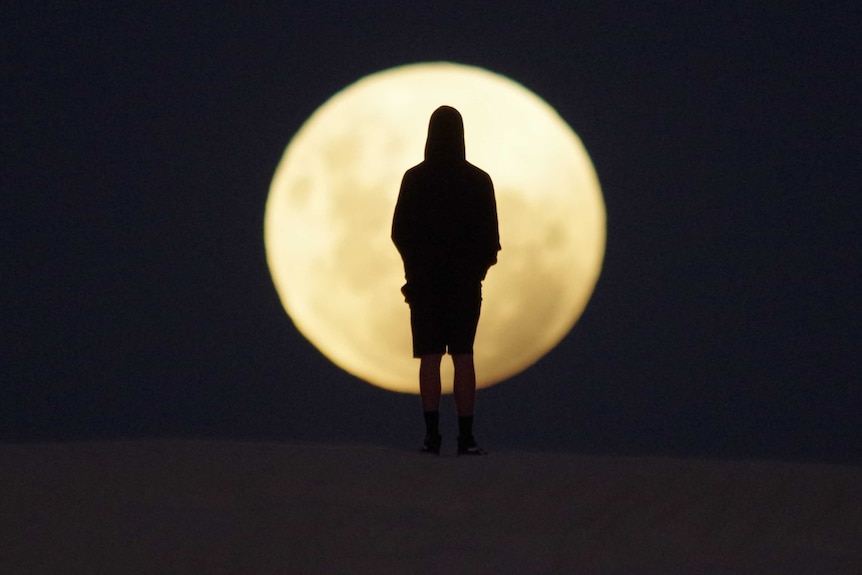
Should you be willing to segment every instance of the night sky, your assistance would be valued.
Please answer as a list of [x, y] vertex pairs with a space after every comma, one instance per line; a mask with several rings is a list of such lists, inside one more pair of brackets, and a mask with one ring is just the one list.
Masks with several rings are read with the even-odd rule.
[[[2, 42], [2, 347], [0, 367], [0, 439], [7, 441], [172, 437], [381, 444], [414, 449], [423, 433], [418, 397], [378, 390], [335, 367], [298, 333], [279, 303], [265, 260], [261, 223], [269, 184], [285, 146], [304, 120], [333, 93], [367, 74], [401, 64], [443, 60], [483, 67], [518, 81], [550, 103], [581, 137], [597, 169], [608, 211], [608, 241], [603, 271], [587, 311], [566, 339], [535, 366], [478, 396], [476, 435], [488, 449], [556, 450], [583, 453], [861, 462], [862, 240], [860, 81], [860, 9], [852, 2], [785, 4], [779, 9], [730, 3], [622, 8], [604, 1], [589, 9], [550, 7], [559, 3], [287, 2], [277, 8], [194, 8], [190, 3], [74, 8], [35, 2], [4, 8]], [[452, 402], [444, 400], [444, 435], [452, 435]]]

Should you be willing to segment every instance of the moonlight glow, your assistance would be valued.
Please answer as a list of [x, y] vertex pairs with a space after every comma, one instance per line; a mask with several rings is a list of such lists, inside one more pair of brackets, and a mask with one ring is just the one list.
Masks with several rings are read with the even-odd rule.
[[[479, 387], [486, 387], [524, 370], [548, 352], [568, 333], [589, 301], [600, 271], [605, 245], [605, 208], [594, 168], [579, 138], [549, 105], [521, 85], [483, 69], [447, 63], [431, 63], [397, 67], [365, 77], [336, 94], [312, 114], [291, 141], [274, 175], [266, 207], [264, 235], [268, 264], [281, 301], [300, 332], [337, 365], [365, 381], [393, 391], [418, 393], [418, 360], [412, 358], [409, 310], [398, 288], [404, 283], [401, 259], [389, 237], [392, 216], [403, 172], [422, 160], [429, 116], [442, 103], [458, 108], [464, 118], [467, 160], [489, 173], [495, 185], [502, 250], [484, 282], [482, 311], [474, 350]], [[443, 374], [444, 392], [451, 392], [451, 370]]]

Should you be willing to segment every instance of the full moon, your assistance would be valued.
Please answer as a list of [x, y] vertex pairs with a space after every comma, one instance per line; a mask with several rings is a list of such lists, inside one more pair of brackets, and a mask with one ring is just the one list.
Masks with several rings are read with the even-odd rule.
[[[418, 393], [418, 360], [412, 357], [409, 309], [399, 290], [405, 279], [401, 259], [390, 238], [392, 216], [404, 171], [422, 161], [429, 117], [440, 104], [458, 108], [464, 120], [467, 160], [490, 174], [495, 187], [502, 248], [483, 285], [483, 305], [474, 348], [478, 388], [488, 387], [527, 369], [559, 343], [572, 328], [586, 307], [600, 273], [605, 248], [606, 214], [598, 178], [581, 140], [551, 106], [516, 81], [478, 67], [443, 62], [406, 65], [368, 75], [335, 94], [310, 116], [290, 142], [273, 176], [265, 211], [264, 240], [269, 268], [282, 304], [299, 331], [332, 362], [362, 380], [395, 392]], [[443, 391], [452, 393], [451, 363], [444, 360]]]

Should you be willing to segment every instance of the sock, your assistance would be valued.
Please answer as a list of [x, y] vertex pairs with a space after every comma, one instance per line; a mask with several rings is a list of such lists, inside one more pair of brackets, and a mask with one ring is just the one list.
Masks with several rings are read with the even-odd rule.
[[458, 416], [459, 433], [459, 437], [466, 439], [472, 437], [473, 416], [472, 415], [468, 416]]
[[423, 412], [426, 428], [426, 435], [431, 436], [435, 436], [439, 435], [439, 411], [426, 411]]

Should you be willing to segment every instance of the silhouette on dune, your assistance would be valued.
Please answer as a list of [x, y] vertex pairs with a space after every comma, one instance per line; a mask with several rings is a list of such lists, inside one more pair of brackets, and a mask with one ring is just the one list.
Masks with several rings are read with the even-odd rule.
[[456, 109], [442, 105], [432, 115], [429, 122], [424, 161], [404, 174], [392, 223], [392, 239], [403, 259], [406, 282], [401, 290], [410, 306], [414, 357], [420, 358], [419, 383], [426, 433], [421, 452], [439, 454], [442, 439], [439, 430], [439, 407], [441, 391], [440, 364], [444, 353], [452, 354], [454, 369], [454, 394], [459, 419], [458, 454], [485, 455], [472, 436], [476, 387], [473, 348], [481, 307], [481, 290], [488, 268], [495, 264], [500, 245], [494, 188], [489, 175], [466, 160], [463, 119]]

